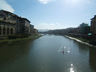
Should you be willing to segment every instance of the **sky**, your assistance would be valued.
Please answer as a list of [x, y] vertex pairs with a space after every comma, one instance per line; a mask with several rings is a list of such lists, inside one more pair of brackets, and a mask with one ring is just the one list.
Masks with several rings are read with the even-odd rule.
[[77, 27], [82, 23], [84, 22], [89, 24], [90, 26], [90, 19], [94, 17], [95, 14], [96, 16], [96, 0], [0, 0], [0, 9], [3, 9], [9, 11], [18, 15], [22, 17], [24, 17], [30, 20], [32, 25], [36, 26], [35, 27], [35, 28], [40, 29], [62, 29], [70, 27]]

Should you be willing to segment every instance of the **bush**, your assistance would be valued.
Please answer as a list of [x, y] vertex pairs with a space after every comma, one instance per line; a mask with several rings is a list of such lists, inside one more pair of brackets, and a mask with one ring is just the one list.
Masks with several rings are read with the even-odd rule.
[[12, 39], [21, 38], [25, 38], [30, 36], [26, 34], [18, 34], [16, 35], [10, 35], [9, 34], [8, 39]]

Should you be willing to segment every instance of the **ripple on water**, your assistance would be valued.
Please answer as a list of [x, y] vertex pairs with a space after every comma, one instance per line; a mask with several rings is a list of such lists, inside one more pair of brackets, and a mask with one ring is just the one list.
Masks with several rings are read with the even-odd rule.
[[72, 64], [71, 63], [70, 72], [75, 72], [74, 69], [74, 65]]

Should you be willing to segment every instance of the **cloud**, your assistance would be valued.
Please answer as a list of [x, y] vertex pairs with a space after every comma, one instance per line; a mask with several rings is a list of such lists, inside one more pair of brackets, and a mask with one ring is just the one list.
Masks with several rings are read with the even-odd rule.
[[66, 27], [62, 24], [58, 23], [41, 23], [34, 26], [38, 29], [52, 29], [50, 30], [57, 29], [64, 29]]
[[89, 4], [93, 2], [93, 0], [64, 0], [65, 5], [70, 6], [75, 6], [76, 7], [77, 6]]
[[8, 4], [6, 0], [0, 0], [0, 9], [1, 9], [12, 12], [13, 13], [15, 11], [10, 4]]
[[38, 0], [39, 2], [43, 4], [47, 4], [53, 1], [54, 0]]

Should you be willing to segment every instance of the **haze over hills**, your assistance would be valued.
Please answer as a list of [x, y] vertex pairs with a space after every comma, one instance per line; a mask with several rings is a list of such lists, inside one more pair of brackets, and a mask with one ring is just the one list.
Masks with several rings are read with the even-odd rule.
[[48, 29], [38, 29], [38, 32], [43, 32], [50, 31]]

